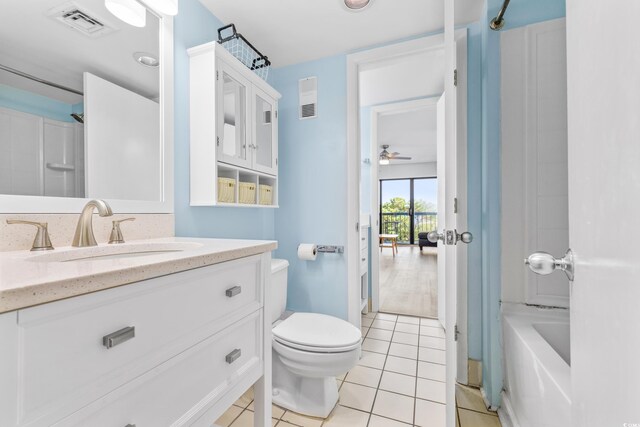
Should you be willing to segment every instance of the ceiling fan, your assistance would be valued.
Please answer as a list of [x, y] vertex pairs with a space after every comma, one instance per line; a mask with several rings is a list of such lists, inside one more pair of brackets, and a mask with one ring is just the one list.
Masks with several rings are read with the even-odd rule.
[[389, 148], [389, 145], [382, 145], [383, 150], [382, 151], [379, 155], [379, 164], [382, 165], [388, 165], [390, 160], [411, 160], [412, 158], [411, 157], [403, 156], [399, 156], [400, 153], [396, 152], [390, 153], [386, 150]]

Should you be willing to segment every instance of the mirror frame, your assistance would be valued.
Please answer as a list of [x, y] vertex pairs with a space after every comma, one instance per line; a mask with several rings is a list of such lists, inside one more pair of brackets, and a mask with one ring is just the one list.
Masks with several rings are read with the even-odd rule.
[[[160, 65], [159, 75], [160, 97], [160, 119], [161, 127], [160, 131], [161, 157], [163, 166], [162, 171], [162, 200], [152, 201], [105, 199], [115, 213], [174, 213], [174, 207], [174, 58], [173, 17], [159, 14], [149, 8], [149, 12], [157, 16], [160, 21], [159, 47]], [[11, 213], [70, 213], [79, 214], [84, 206], [91, 198], [6, 195], [0, 194], [0, 214]]]

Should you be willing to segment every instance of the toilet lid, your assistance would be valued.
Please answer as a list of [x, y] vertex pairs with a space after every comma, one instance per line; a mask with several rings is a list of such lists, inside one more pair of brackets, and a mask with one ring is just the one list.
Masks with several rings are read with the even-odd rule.
[[314, 313], [294, 313], [272, 329], [274, 338], [282, 344], [303, 350], [312, 351], [332, 350], [337, 351], [347, 351], [359, 345], [361, 338], [361, 331], [350, 323], [336, 317]]

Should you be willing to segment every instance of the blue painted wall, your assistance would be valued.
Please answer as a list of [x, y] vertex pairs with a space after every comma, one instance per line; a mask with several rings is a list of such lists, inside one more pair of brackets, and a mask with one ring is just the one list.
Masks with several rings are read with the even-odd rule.
[[[280, 245], [276, 256], [289, 260], [288, 308], [294, 310], [308, 310], [347, 318], [347, 270], [345, 255], [321, 254], [315, 262], [301, 261], [296, 257], [297, 244], [305, 242], [327, 244], [346, 245], [346, 155], [346, 55], [340, 55], [272, 70], [272, 84], [283, 95], [279, 105], [279, 131], [280, 185], [279, 208], [275, 214], [275, 233]], [[298, 120], [298, 79], [316, 75], [318, 79], [318, 117], [314, 119]]]
[[180, 12], [174, 21], [174, 42], [175, 100], [174, 105], [175, 113], [175, 211], [177, 236], [235, 238], [260, 239], [274, 239], [274, 210], [262, 208], [196, 207], [189, 207], [189, 61], [186, 49], [217, 39], [217, 29], [224, 24], [197, 0], [182, 0], [180, 4]]
[[74, 121], [70, 115], [74, 111], [72, 105], [60, 101], [6, 85], [0, 83], [0, 107], [11, 109], [59, 121], [70, 122]]
[[[488, 24], [497, 13], [502, 4], [502, 0], [487, 0], [481, 22], [481, 38], [482, 136], [482, 174], [481, 185], [482, 199], [481, 203], [482, 209], [481, 235], [482, 241], [482, 340], [483, 386], [491, 405], [499, 406], [503, 381], [502, 368], [500, 301], [501, 290], [500, 275], [500, 223], [501, 219], [500, 212], [500, 112], [500, 34], [489, 29]], [[514, 0], [506, 13], [506, 24], [503, 31], [508, 29], [565, 16], [565, 0], [542, 0], [534, 2], [519, 0]]]

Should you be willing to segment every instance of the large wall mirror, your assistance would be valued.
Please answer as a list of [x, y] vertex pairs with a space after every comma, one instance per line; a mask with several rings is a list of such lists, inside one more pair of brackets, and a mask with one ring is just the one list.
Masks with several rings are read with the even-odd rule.
[[97, 198], [106, 199], [117, 212], [173, 212], [173, 144], [172, 140], [173, 62], [172, 18], [160, 16], [147, 9], [144, 26], [138, 27], [127, 24], [110, 13], [103, 0], [3, 0], [3, 12], [0, 16], [0, 111], [0, 213], [57, 212], [78, 212], [87, 199]]

